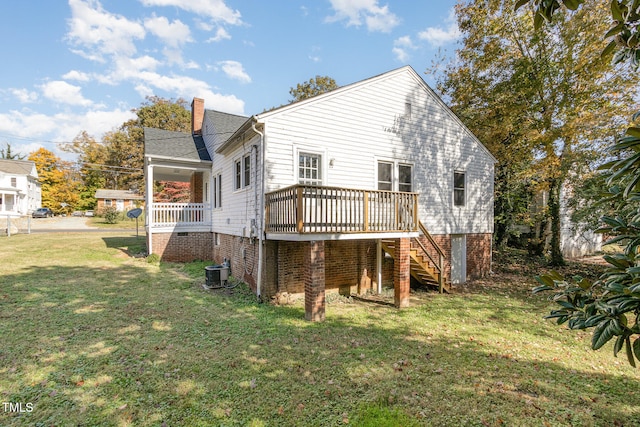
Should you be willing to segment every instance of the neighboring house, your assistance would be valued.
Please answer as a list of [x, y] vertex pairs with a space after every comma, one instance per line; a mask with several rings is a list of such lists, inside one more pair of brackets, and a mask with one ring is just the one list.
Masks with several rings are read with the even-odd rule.
[[[495, 159], [412, 68], [407, 66], [304, 100], [249, 117], [244, 117], [204, 109], [204, 100], [194, 98], [192, 106], [192, 135], [145, 128], [145, 161], [147, 213], [147, 240], [149, 252], [168, 260], [214, 259], [218, 262], [229, 259], [233, 275], [249, 283], [259, 297], [269, 297], [279, 292], [304, 293], [307, 320], [323, 320], [325, 289], [344, 293], [378, 291], [384, 285], [393, 285], [397, 307], [408, 305], [410, 280], [447, 288], [449, 283], [464, 283], [468, 277], [480, 277], [490, 272], [493, 225], [493, 187]], [[154, 181], [191, 181], [192, 203], [178, 204], [153, 202]]]
[[96, 206], [97, 212], [101, 212], [105, 207], [114, 207], [118, 211], [127, 211], [144, 205], [145, 197], [129, 190], [120, 190], [98, 189], [95, 194], [95, 197], [97, 201]]
[[[572, 194], [572, 188], [570, 183], [566, 182], [561, 186], [560, 197], [560, 247], [563, 257], [568, 258], [578, 258], [593, 255], [602, 250], [602, 245], [603, 241], [602, 234], [596, 233], [584, 224], [576, 224], [571, 220], [572, 212], [568, 202]], [[551, 224], [549, 220], [543, 230], [539, 221], [531, 227], [526, 225], [519, 225], [515, 227], [526, 237], [533, 238], [539, 235], [538, 240], [546, 253], [550, 249], [551, 237]], [[540, 191], [531, 204], [530, 211], [533, 217], [535, 217], [548, 206], [548, 191]]]
[[0, 159], [0, 216], [14, 216], [27, 215], [41, 206], [41, 185], [38, 180], [38, 174], [34, 162], [30, 161]]

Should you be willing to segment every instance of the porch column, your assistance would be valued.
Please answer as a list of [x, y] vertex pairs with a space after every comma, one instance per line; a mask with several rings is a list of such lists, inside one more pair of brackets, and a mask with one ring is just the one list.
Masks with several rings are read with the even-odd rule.
[[147, 253], [152, 255], [153, 251], [153, 236], [152, 238], [153, 220], [154, 215], [153, 208], [153, 195], [154, 183], [153, 166], [148, 163], [146, 174], [146, 183], [147, 187], [145, 191], [145, 208], [147, 232]]
[[303, 243], [305, 254], [305, 319], [309, 321], [323, 321], [325, 318], [325, 264], [324, 241], [311, 241], [307, 244]]
[[394, 305], [398, 308], [409, 307], [410, 287], [410, 238], [402, 238], [398, 239], [395, 251], [396, 258], [394, 260]]

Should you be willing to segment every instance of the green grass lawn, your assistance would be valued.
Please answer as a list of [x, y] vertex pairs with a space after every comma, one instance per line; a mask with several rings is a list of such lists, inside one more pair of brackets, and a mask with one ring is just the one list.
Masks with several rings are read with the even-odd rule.
[[[232, 291], [205, 291], [203, 265], [153, 264], [128, 255], [139, 251], [142, 240], [107, 232], [96, 233], [15, 235], [0, 240], [0, 401], [0, 425], [85, 426], [340, 426], [428, 425], [439, 426], [637, 426], [640, 419], [640, 371], [629, 366], [624, 357], [614, 359], [610, 345], [595, 353], [589, 349], [590, 334], [568, 330], [542, 318], [549, 310], [549, 301], [529, 293], [535, 282], [529, 276], [537, 270], [530, 260], [498, 259], [495, 278], [475, 282], [451, 295], [421, 292], [412, 293], [412, 307], [401, 311], [387, 305], [331, 297], [324, 323], [306, 323], [301, 302], [282, 307], [257, 303], [253, 295], [242, 285]], [[7, 411], [5, 403], [22, 403], [23, 413]]]

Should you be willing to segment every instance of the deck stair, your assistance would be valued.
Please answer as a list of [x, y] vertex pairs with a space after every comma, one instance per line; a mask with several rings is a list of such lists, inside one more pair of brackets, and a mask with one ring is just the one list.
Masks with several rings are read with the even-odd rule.
[[[422, 284], [428, 286], [437, 288], [441, 292], [450, 292], [450, 285], [444, 276], [444, 252], [435, 241], [423, 224], [419, 221], [419, 227], [422, 235], [426, 237], [426, 244], [433, 249], [428, 250], [423, 241], [416, 238], [411, 238], [410, 255], [410, 273], [412, 277]], [[382, 239], [382, 249], [395, 259], [395, 240], [387, 239]]]

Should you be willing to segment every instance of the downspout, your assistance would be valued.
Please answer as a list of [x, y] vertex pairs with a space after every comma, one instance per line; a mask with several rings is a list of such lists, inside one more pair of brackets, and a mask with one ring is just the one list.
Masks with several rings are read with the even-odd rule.
[[261, 224], [259, 234], [258, 263], [258, 268], [256, 290], [258, 301], [261, 301], [261, 295], [263, 264], [263, 241], [265, 234], [265, 200], [265, 171], [266, 167], [265, 156], [266, 151], [264, 134], [256, 128], [255, 116], [251, 126], [253, 131], [260, 135], [261, 155], [260, 161], [261, 165], [261, 176], [260, 212]]

